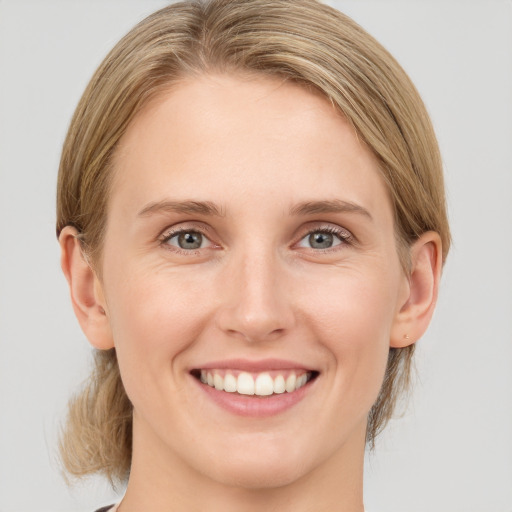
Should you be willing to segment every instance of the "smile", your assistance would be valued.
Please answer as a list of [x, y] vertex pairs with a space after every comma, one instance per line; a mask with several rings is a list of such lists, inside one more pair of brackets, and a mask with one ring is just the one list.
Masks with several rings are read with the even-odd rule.
[[201, 396], [206, 397], [213, 403], [232, 414], [255, 418], [267, 418], [283, 413], [301, 402], [308, 396], [313, 395], [320, 372], [311, 368], [304, 367], [301, 363], [279, 359], [268, 359], [257, 361], [252, 361], [245, 359], [231, 359], [213, 362], [191, 369], [189, 373], [198, 386]]
[[316, 372], [302, 370], [268, 371], [253, 373], [237, 370], [208, 369], [196, 372], [199, 376], [201, 382], [219, 391], [224, 391], [228, 393], [236, 393], [242, 395], [254, 395], [260, 397], [267, 397], [273, 395], [287, 393], [292, 393], [306, 385], [315, 376]]

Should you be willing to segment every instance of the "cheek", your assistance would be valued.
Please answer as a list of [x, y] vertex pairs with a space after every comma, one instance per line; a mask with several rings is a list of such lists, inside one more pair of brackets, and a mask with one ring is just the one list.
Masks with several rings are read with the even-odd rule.
[[212, 302], [211, 296], [202, 301], [196, 282], [192, 285], [167, 273], [137, 271], [133, 269], [128, 279], [112, 271], [107, 292], [111, 328], [124, 384], [130, 398], [136, 387], [146, 389], [157, 381], [170, 375], [168, 370], [182, 351], [186, 350], [201, 333], [210, 313], [203, 307]]
[[354, 348], [364, 348], [359, 345], [373, 345], [388, 342], [396, 308], [396, 283], [391, 279], [382, 279], [379, 272], [342, 271], [337, 273], [333, 272], [329, 278], [322, 281], [328, 283], [326, 287], [312, 286], [308, 287], [311, 292], [302, 296], [303, 304], [302, 309], [309, 312], [311, 322], [316, 324], [324, 332], [328, 339], [332, 339], [336, 346], [354, 346]]
[[328, 370], [336, 373], [332, 376], [336, 382], [336, 387], [353, 396], [355, 401], [362, 400], [371, 404], [375, 400], [383, 380], [389, 349], [389, 341], [396, 308], [396, 297], [393, 292], [396, 287], [395, 283], [388, 280], [384, 284], [380, 276], [367, 273], [364, 276], [360, 274], [345, 275], [326, 290], [312, 294], [308, 299], [310, 322], [317, 329], [315, 335], [329, 352], [334, 364], [328, 366]]

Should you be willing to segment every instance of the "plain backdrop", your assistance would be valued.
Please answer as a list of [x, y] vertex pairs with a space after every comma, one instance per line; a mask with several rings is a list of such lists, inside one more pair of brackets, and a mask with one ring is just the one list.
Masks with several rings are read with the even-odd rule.
[[[329, 1], [351, 16], [388, 47], [414, 80], [430, 111], [443, 153], [454, 242], [444, 274], [438, 309], [428, 334], [418, 343], [418, 378], [404, 417], [392, 421], [373, 454], [367, 457], [365, 495], [367, 508], [373, 512], [512, 512], [512, 15], [512, 1], [501, 0], [461, 1], [374, 0]], [[167, 3], [160, 0], [0, 0], [0, 512], [89, 512], [116, 499], [117, 494], [98, 478], [68, 488], [62, 479], [56, 454], [56, 439], [67, 398], [88, 374], [91, 351], [74, 317], [59, 266], [59, 253], [55, 235], [55, 185], [60, 151], [69, 120], [86, 83], [108, 50], [136, 21]]]

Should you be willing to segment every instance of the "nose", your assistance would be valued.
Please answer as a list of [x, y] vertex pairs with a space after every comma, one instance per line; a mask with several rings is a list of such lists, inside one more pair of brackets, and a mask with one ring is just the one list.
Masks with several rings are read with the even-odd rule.
[[286, 273], [277, 256], [267, 252], [260, 251], [259, 253], [250, 255], [246, 253], [237, 258], [226, 268], [222, 288], [222, 301], [217, 313], [217, 326], [224, 332], [231, 336], [250, 342], [259, 342], [275, 340], [290, 330], [295, 323], [293, 306], [287, 293], [286, 280]]

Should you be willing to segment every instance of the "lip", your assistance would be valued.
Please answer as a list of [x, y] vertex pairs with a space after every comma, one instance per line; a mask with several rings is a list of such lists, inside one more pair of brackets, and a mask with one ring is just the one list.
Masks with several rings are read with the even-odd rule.
[[246, 359], [228, 359], [230, 360], [225, 360], [209, 362], [203, 365], [197, 366], [190, 369], [193, 370], [202, 369], [206, 370], [221, 369], [231, 369], [256, 373], [275, 370], [304, 370], [310, 372], [316, 371], [315, 369], [304, 365], [298, 362], [289, 360], [277, 359], [250, 360]]
[[[254, 361], [243, 359], [231, 359], [229, 360], [215, 361], [196, 367], [190, 371], [190, 377], [202, 393], [216, 405], [234, 415], [256, 418], [272, 417], [285, 412], [303, 400], [313, 391], [319, 372], [297, 362], [279, 359], [269, 359]], [[314, 373], [315, 377], [302, 387], [290, 393], [275, 394], [265, 397], [241, 395], [237, 393], [228, 393], [202, 383], [193, 373], [197, 369], [207, 370], [220, 369], [230, 369], [256, 373], [275, 370], [303, 370]]]

